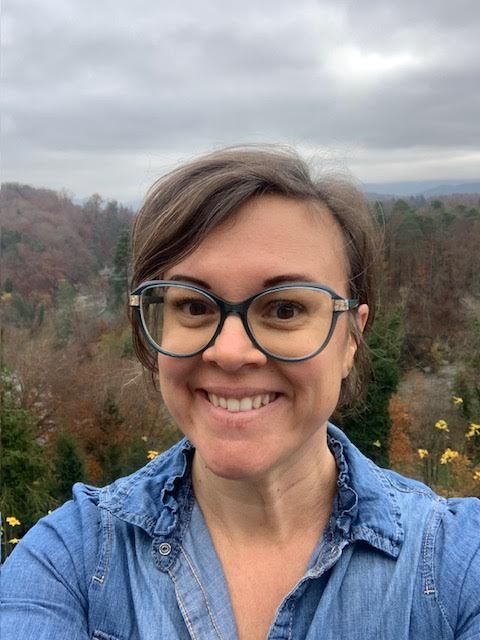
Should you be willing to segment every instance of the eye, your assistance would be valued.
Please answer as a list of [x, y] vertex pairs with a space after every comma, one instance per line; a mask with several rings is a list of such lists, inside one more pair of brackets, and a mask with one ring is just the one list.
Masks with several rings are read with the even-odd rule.
[[208, 314], [214, 312], [211, 306], [206, 301], [199, 299], [184, 299], [176, 301], [175, 308], [179, 311], [187, 315], [192, 316], [200, 316]]
[[283, 320], [289, 320], [297, 318], [302, 311], [302, 307], [298, 304], [291, 301], [275, 301], [269, 305], [268, 311], [267, 315], [274, 319]]

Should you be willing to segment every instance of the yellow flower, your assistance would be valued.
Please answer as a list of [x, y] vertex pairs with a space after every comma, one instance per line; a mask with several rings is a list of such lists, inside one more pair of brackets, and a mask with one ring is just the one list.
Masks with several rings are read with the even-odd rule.
[[378, 448], [382, 447], [381, 446], [381, 443], [379, 439], [378, 439], [373, 442], [372, 441], [372, 445]]
[[438, 420], [435, 424], [435, 427], [440, 430], [449, 431], [447, 422], [445, 420], [441, 419], [442, 420]]
[[456, 396], [452, 396], [452, 400], [453, 404], [458, 405], [464, 404], [463, 403], [463, 398]]
[[447, 448], [444, 452], [440, 458], [440, 464], [446, 464], [448, 463], [459, 456], [459, 452], [451, 449]]
[[473, 423], [469, 423], [469, 430], [466, 432], [465, 437], [467, 438], [471, 438], [477, 435], [480, 435], [480, 424]]
[[10, 516], [6, 518], [6, 522], [11, 526], [13, 527], [14, 526], [20, 525], [21, 523], [17, 518], [13, 516]]
[[141, 435], [141, 440], [145, 442], [147, 442], [148, 439], [147, 436], [143, 435], [142, 437]]
[[19, 538], [12, 538], [7, 541], [12, 544], [17, 544], [20, 540]]
[[149, 450], [147, 453], [147, 459], [152, 460], [159, 455], [159, 452], [154, 450]]
[[473, 475], [473, 479], [477, 481], [480, 481], [480, 470], [476, 470]]
[[420, 448], [416, 450], [421, 460], [422, 459], [423, 459], [429, 455], [429, 454], [428, 450]]

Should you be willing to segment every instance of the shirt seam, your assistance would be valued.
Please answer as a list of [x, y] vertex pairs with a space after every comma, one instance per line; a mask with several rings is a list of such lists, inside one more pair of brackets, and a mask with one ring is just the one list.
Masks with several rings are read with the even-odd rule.
[[102, 533], [102, 537], [97, 559], [96, 568], [93, 576], [92, 577], [92, 581], [102, 585], [104, 583], [106, 575], [108, 571], [113, 543], [113, 530], [112, 515], [108, 510], [100, 509], [100, 517], [99, 526]]
[[[399, 482], [388, 473], [389, 470], [382, 469], [378, 467], [375, 471], [379, 470], [388, 483], [395, 489], [403, 493], [413, 493], [421, 495], [429, 499], [430, 499], [433, 503], [445, 500], [435, 494], [430, 490], [426, 489], [422, 489], [418, 487], [410, 486], [403, 484]], [[369, 461], [372, 465], [371, 461]]]
[[438, 499], [433, 507], [431, 515], [426, 528], [423, 547], [424, 577], [424, 587], [423, 592], [425, 596], [433, 595], [443, 619], [451, 632], [453, 633], [454, 629], [448, 618], [445, 606], [439, 592], [436, 582], [435, 546], [442, 519], [442, 514], [440, 511], [441, 503]]
[[184, 548], [182, 544], [180, 547], [181, 551], [184, 556], [187, 563], [202, 593], [206, 606], [211, 622], [215, 630], [217, 637], [221, 640], [223, 640], [223, 637], [219, 630], [214, 616], [211, 610], [207, 596], [206, 592], [196, 571], [194, 566]]
[[174, 574], [169, 568], [168, 573], [174, 585], [177, 601], [184, 620], [192, 640], [196, 640], [197, 637], [193, 628], [188, 612], [182, 599], [180, 595], [177, 586], [177, 582]]

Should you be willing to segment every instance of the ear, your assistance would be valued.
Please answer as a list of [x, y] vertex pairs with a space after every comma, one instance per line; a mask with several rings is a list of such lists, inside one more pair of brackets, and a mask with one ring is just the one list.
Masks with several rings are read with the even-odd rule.
[[349, 374], [353, 366], [354, 359], [358, 346], [358, 337], [363, 333], [368, 319], [369, 313], [368, 305], [363, 304], [358, 307], [353, 318], [350, 319], [349, 325], [351, 322], [355, 323], [355, 328], [349, 326], [350, 331], [349, 330], [348, 342], [342, 369], [342, 379], [345, 379]]

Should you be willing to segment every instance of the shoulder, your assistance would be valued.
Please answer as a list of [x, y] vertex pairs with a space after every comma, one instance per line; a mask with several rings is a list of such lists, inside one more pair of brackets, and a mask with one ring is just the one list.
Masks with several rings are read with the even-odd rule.
[[[25, 638], [89, 638], [87, 626], [92, 609], [91, 589], [103, 584], [106, 571], [129, 569], [125, 554], [138, 551], [128, 541], [140, 539], [131, 535], [132, 526], [142, 526], [147, 531], [143, 540], [148, 540], [156, 524], [155, 515], [167, 513], [173, 520], [176, 516], [175, 490], [187, 483], [175, 482], [187, 467], [185, 452], [192, 447], [186, 442], [181, 442], [132, 475], [101, 489], [78, 483], [73, 488], [73, 497], [61, 507], [40, 520], [23, 538], [2, 568], [2, 605], [4, 609], [2, 617], [2, 633], [13, 637], [13, 633]], [[117, 598], [121, 596], [121, 588], [114, 593]], [[117, 584], [126, 584], [123, 575]], [[170, 520], [163, 516], [162, 522]]]
[[476, 498], [456, 498], [445, 501], [443, 510], [429, 533], [427, 548], [431, 557], [431, 564], [429, 568], [430, 586], [449, 624], [459, 635], [468, 634], [474, 631], [480, 634], [480, 599], [479, 595], [480, 575], [480, 500]]
[[[46, 586], [52, 580], [63, 582], [76, 592], [77, 599], [86, 603], [88, 576], [93, 572], [97, 554], [100, 520], [98, 511], [99, 489], [85, 485], [77, 484], [73, 490], [73, 498], [57, 509], [39, 520], [25, 535], [7, 560], [2, 570], [2, 579], [9, 583], [9, 591], [13, 592], [24, 587], [17, 580], [18, 575], [25, 575], [34, 582], [43, 580]], [[73, 575], [78, 579], [74, 585], [72, 579]]]
[[80, 483], [74, 485], [72, 491], [72, 499], [51, 513], [39, 520], [36, 525], [29, 530], [6, 563], [6, 567], [16, 565], [25, 561], [28, 565], [28, 558], [33, 556], [46, 565], [67, 571], [74, 570], [76, 575], [85, 577], [94, 575], [103, 540], [110, 530], [112, 516], [122, 517], [122, 513], [126, 514], [124, 519], [134, 525], [154, 521], [163, 508], [160, 498], [167, 488], [173, 485], [179, 469], [184, 469], [183, 452], [191, 447], [187, 441], [181, 441], [130, 476], [124, 477], [105, 487], [99, 488]]
[[470, 637], [471, 632], [480, 633], [480, 599], [479, 594], [480, 574], [480, 499], [474, 497], [460, 498], [444, 498], [434, 493], [429, 487], [418, 481], [404, 477], [394, 472], [382, 469], [378, 471], [383, 474], [392, 488], [401, 507], [403, 524], [414, 534], [417, 527], [422, 520], [422, 527], [417, 530], [417, 535], [421, 535], [421, 558], [420, 556], [423, 597], [434, 599], [445, 622], [457, 638]]
[[391, 493], [400, 505], [404, 522], [408, 523], [410, 519], [416, 520], [416, 515], [420, 513], [426, 515], [424, 529], [427, 546], [434, 546], [436, 550], [446, 552], [454, 545], [465, 558], [468, 538], [468, 548], [473, 551], [480, 549], [480, 499], [473, 497], [464, 497], [446, 498], [437, 494], [429, 487], [420, 481], [401, 475], [394, 471], [380, 468], [372, 463], [377, 473], [382, 476]]
[[41, 520], [25, 535], [2, 567], [2, 633], [9, 637], [36, 638], [68, 637], [75, 638], [86, 637], [86, 626], [88, 607], [88, 589], [95, 569], [99, 543], [98, 489], [76, 485], [74, 493], [74, 498]]
[[389, 470], [381, 469], [373, 465], [375, 472], [382, 477], [388, 492], [399, 507], [399, 512], [404, 530], [406, 549], [410, 550], [416, 545], [412, 541], [416, 538], [419, 544], [417, 583], [422, 588], [417, 603], [424, 619], [428, 619], [432, 609], [429, 603], [435, 602], [435, 608], [456, 639], [480, 637], [480, 599], [479, 595], [480, 573], [480, 499], [474, 497], [466, 498], [445, 498], [438, 495], [423, 483]]

